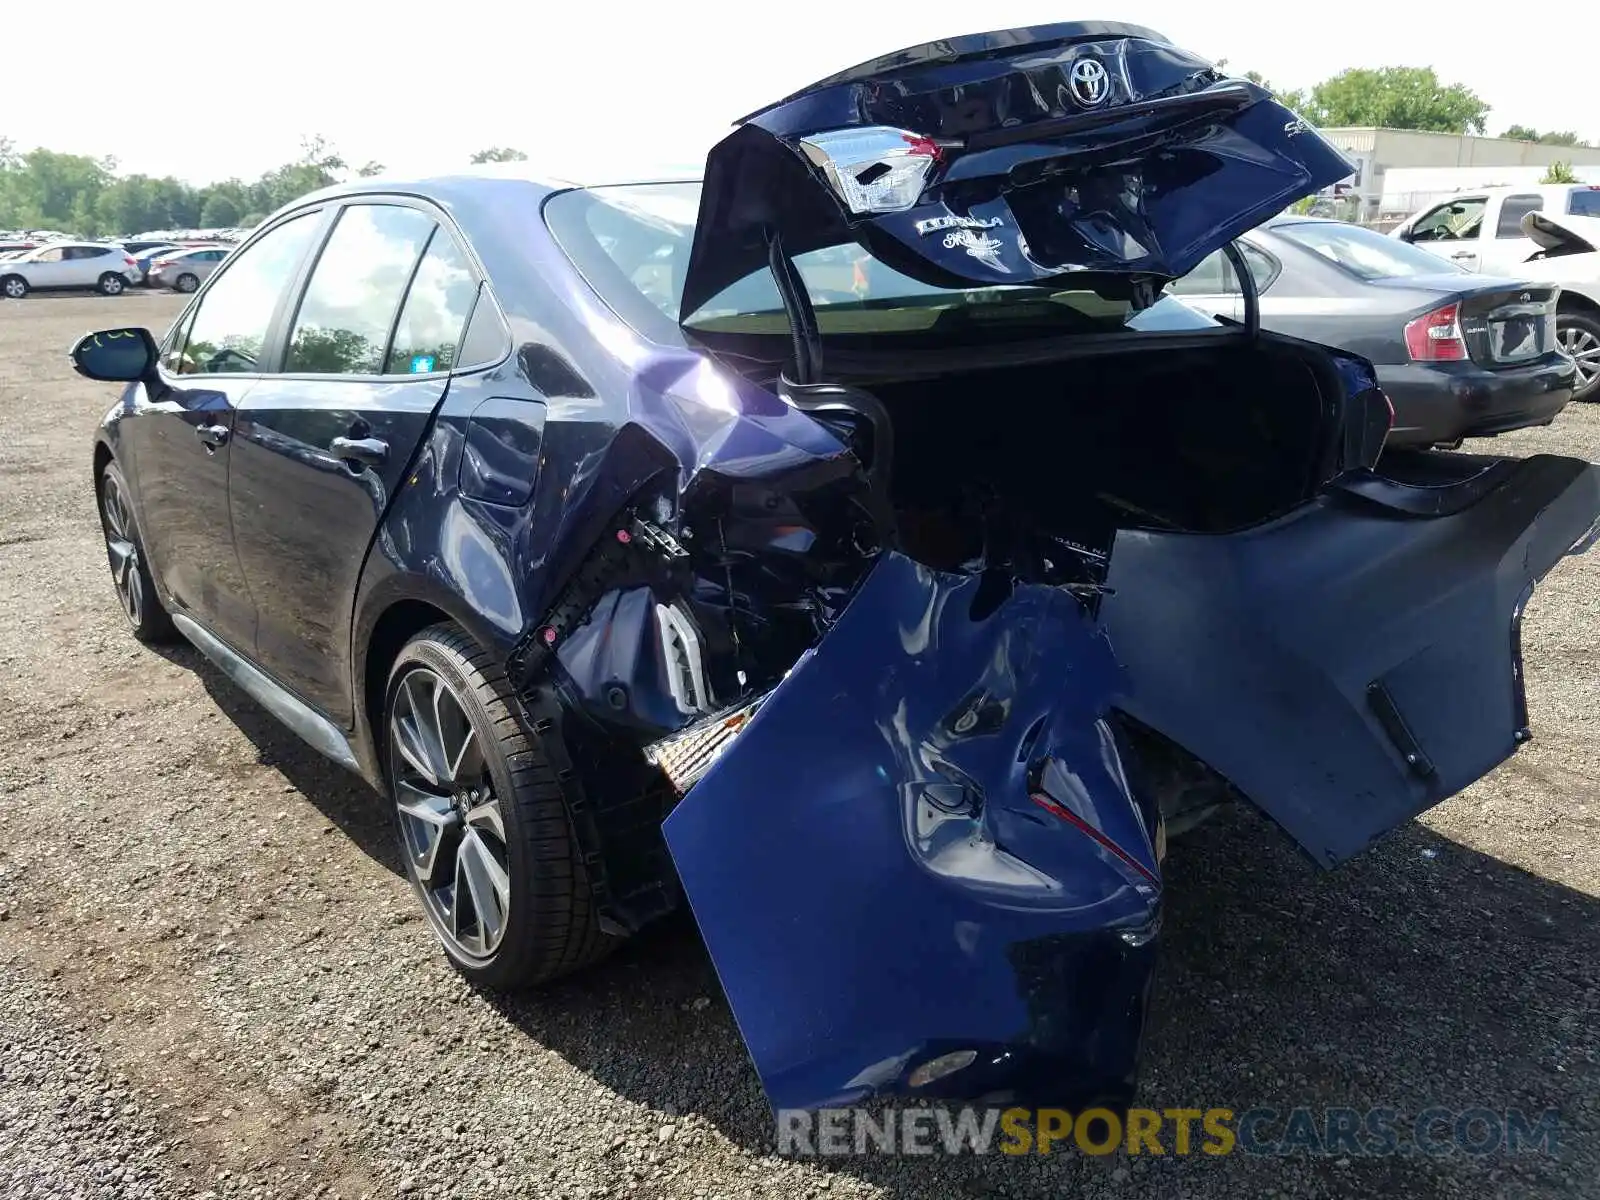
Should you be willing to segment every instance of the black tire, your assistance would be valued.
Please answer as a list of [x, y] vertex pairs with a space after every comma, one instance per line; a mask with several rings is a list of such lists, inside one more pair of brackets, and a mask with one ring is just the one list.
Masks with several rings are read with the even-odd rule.
[[174, 290], [186, 294], [194, 292], [198, 288], [199, 280], [193, 273], [182, 273], [174, 282]]
[[[1575, 345], [1587, 352], [1600, 351], [1600, 318], [1587, 312], [1565, 311], [1557, 313], [1557, 337], [1560, 344], [1571, 353]], [[1600, 372], [1596, 372], [1586, 383], [1580, 382], [1571, 399], [1582, 402], [1600, 401]]]
[[178, 636], [169, 614], [157, 593], [134, 515], [127, 483], [115, 461], [108, 461], [96, 482], [97, 501], [112, 579], [120, 607], [135, 637], [148, 645], [175, 641]]
[[[602, 933], [561, 790], [537, 737], [520, 720], [503, 670], [467, 635], [453, 624], [439, 624], [419, 632], [401, 649], [390, 671], [381, 729], [386, 771], [406, 873], [449, 960], [469, 981], [498, 990], [516, 990], [538, 984], [594, 963], [611, 951], [622, 939]], [[461, 904], [464, 834], [473, 827], [469, 814], [483, 811], [469, 800], [457, 804], [454, 866], [444, 862], [449, 834], [439, 834], [433, 855], [421, 854], [407, 829], [434, 828], [401, 814], [402, 795], [413, 802], [426, 782], [398, 743], [406, 735], [396, 730], [418, 706], [412, 688], [423, 694], [435, 678], [448, 686], [459, 715], [464, 716], [481, 751], [481, 780], [497, 803], [504, 841], [496, 858], [507, 874], [509, 898], [505, 905], [491, 904], [501, 922], [497, 944], [483, 954], [490, 922], [476, 924], [480, 941], [459, 937], [450, 927], [457, 914], [444, 911], [438, 879], [451, 876], [453, 906]], [[422, 860], [435, 863], [433, 885], [424, 882]], [[462, 788], [459, 778], [429, 789], [447, 793]]]
[[102, 274], [97, 283], [97, 290], [104, 296], [119, 296], [126, 290], [126, 281], [122, 275], [114, 272], [107, 272]]
[[12, 275], [0, 278], [0, 298], [13, 299], [21, 299], [26, 297], [30, 289], [28, 282], [20, 276]]

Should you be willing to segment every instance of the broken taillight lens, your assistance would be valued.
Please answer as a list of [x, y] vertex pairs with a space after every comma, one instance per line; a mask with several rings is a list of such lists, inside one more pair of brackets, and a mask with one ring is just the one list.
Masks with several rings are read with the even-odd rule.
[[928, 137], [889, 127], [868, 127], [815, 133], [801, 140], [800, 145], [807, 158], [822, 171], [828, 182], [850, 212], [859, 215], [905, 211], [917, 205], [928, 177], [940, 155], [939, 147]]
[[1404, 328], [1404, 338], [1409, 356], [1414, 361], [1462, 361], [1468, 357], [1466, 342], [1459, 322], [1460, 303], [1452, 303], [1411, 320]]

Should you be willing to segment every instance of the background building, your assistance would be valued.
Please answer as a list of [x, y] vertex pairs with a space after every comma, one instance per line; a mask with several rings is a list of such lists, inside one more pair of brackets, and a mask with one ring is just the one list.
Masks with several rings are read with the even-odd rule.
[[1340, 188], [1349, 198], [1348, 211], [1336, 214], [1378, 225], [1394, 223], [1416, 210], [1463, 189], [1504, 185], [1535, 185], [1553, 163], [1567, 163], [1580, 181], [1600, 183], [1600, 147], [1576, 147], [1499, 138], [1368, 127], [1325, 127], [1318, 131], [1359, 165], [1354, 182]]

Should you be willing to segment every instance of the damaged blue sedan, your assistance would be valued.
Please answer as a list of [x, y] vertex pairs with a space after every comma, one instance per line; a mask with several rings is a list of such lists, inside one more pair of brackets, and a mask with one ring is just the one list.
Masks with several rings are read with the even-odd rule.
[[[300, 200], [266, 221], [202, 288], [164, 338], [136, 328], [89, 334], [72, 351], [83, 375], [128, 384], [96, 435], [93, 469], [113, 583], [136, 637], [184, 636], [288, 726], [391, 799], [410, 879], [449, 960], [483, 986], [521, 988], [582, 967], [685, 902], [691, 907], [770, 1101], [795, 1109], [887, 1096], [1072, 1107], [1129, 1103], [1160, 937], [1165, 840], [1229, 801], [1254, 804], [1321, 865], [1331, 867], [1501, 764], [1529, 735], [1518, 644], [1521, 611], [1538, 578], [1596, 538], [1600, 471], [1581, 461], [1383, 449], [1393, 413], [1365, 360], [1261, 330], [1250, 270], [1241, 268], [1242, 321], [1202, 318], [1165, 289], [1256, 224], [1351, 172], [1351, 166], [1271, 95], [1135, 26], [1076, 23], [957, 37], [854, 66], [748, 116], [709, 154], [703, 180], [578, 187], [492, 172], [419, 180], [360, 179]], [[1527, 306], [1486, 315], [1485, 337], [1526, 338]]]

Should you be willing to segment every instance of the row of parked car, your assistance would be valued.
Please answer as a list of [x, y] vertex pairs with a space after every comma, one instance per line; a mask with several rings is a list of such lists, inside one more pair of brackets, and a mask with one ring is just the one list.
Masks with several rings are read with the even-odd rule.
[[18, 300], [35, 291], [92, 289], [106, 295], [119, 295], [130, 287], [166, 288], [183, 293], [194, 292], [234, 247], [232, 243], [208, 242], [175, 243], [140, 241], [100, 242], [60, 238], [37, 243], [24, 240], [0, 241], [0, 298]]
[[[1395, 412], [1390, 445], [1437, 445], [1551, 422], [1569, 401], [1600, 398], [1600, 189], [1590, 185], [1496, 188], [1452, 197], [1421, 211], [1387, 234], [1341, 221], [1284, 213], [1237, 240], [1257, 295], [1260, 324], [1267, 329], [1351, 351], [1373, 362]], [[1214, 318], [1244, 319], [1243, 285], [1227, 256], [1218, 251], [1168, 290]]]

